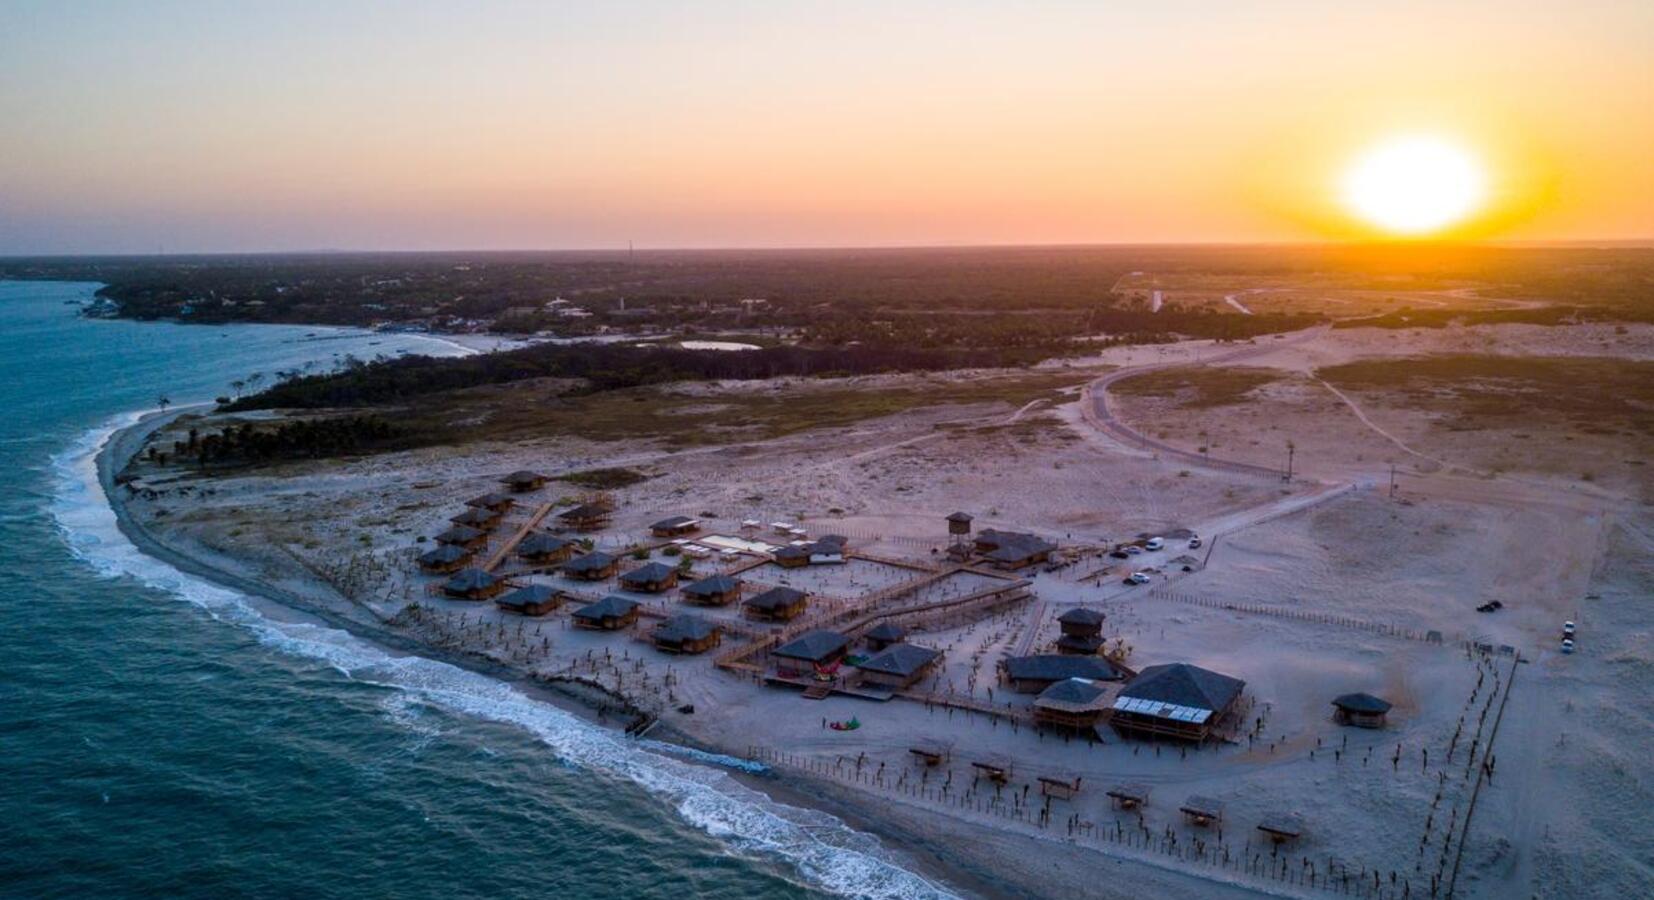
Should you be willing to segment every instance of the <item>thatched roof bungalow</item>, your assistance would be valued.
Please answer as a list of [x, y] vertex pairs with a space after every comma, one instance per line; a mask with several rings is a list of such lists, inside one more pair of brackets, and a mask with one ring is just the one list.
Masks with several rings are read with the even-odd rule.
[[719, 646], [721, 639], [721, 628], [716, 624], [698, 616], [682, 614], [673, 616], [656, 627], [652, 636], [656, 648], [666, 652], [684, 654], [698, 654]]
[[559, 563], [570, 559], [573, 555], [577, 545], [569, 539], [543, 532], [536, 532], [529, 535], [519, 542], [515, 549], [518, 556], [526, 561], [541, 564]]
[[507, 586], [505, 581], [481, 569], [470, 568], [459, 571], [442, 584], [442, 591], [451, 598], [477, 601], [489, 599], [501, 593]]
[[502, 610], [528, 616], [543, 616], [554, 610], [563, 602], [567, 595], [549, 586], [536, 584], [532, 584], [517, 589], [496, 598], [495, 603]]
[[599, 504], [583, 503], [557, 514], [557, 520], [562, 526], [578, 532], [595, 531], [607, 526], [610, 518], [610, 510]]
[[459, 546], [469, 550], [479, 550], [486, 546], [488, 539], [487, 533], [478, 529], [462, 525], [454, 525], [436, 535], [434, 539], [440, 544]]
[[469, 507], [486, 509], [502, 513], [510, 510], [516, 501], [509, 494], [501, 492], [492, 492], [468, 499], [464, 504]]
[[639, 614], [639, 604], [635, 601], [615, 595], [609, 595], [602, 599], [574, 611], [570, 616], [577, 627], [595, 630], [618, 630], [628, 627], [637, 621]]
[[785, 622], [795, 618], [806, 610], [808, 603], [808, 598], [805, 592], [787, 586], [777, 586], [743, 601], [743, 611], [750, 618], [763, 621]]
[[724, 606], [740, 598], [741, 584], [740, 579], [724, 574], [716, 574], [701, 579], [683, 587], [681, 593], [685, 602], [707, 606]]
[[876, 652], [904, 641], [908, 634], [907, 629], [894, 623], [884, 622], [874, 626], [863, 634], [863, 638], [867, 643], [870, 649]]
[[450, 518], [450, 523], [475, 528], [481, 530], [491, 530], [499, 524], [502, 518], [502, 514], [486, 508], [470, 507], [464, 511]]
[[1053, 684], [1040, 693], [1033, 703], [1036, 724], [1081, 732], [1093, 730], [1106, 714], [1109, 707], [1106, 689], [1099, 683], [1080, 678], [1070, 678]]
[[653, 523], [650, 527], [652, 534], [657, 537], [675, 537], [690, 534], [698, 530], [700, 526], [700, 520], [689, 516], [676, 515], [666, 518]]
[[1013, 570], [1046, 561], [1057, 548], [1056, 544], [1033, 534], [986, 529], [978, 533], [975, 539], [975, 548], [988, 562], [1001, 569]]
[[827, 630], [815, 630], [805, 633], [771, 651], [771, 655], [789, 663], [801, 663], [811, 665], [829, 665], [842, 659], [849, 645], [848, 637], [838, 632]]
[[658, 593], [663, 592], [677, 585], [679, 576], [678, 569], [658, 561], [653, 561], [620, 574], [619, 579], [621, 586], [628, 590], [647, 593]]
[[588, 581], [599, 581], [613, 576], [618, 569], [619, 561], [615, 556], [599, 551], [593, 551], [573, 558], [563, 565], [563, 572], [571, 578]]
[[1239, 700], [1245, 685], [1244, 681], [1189, 664], [1177, 664], [1150, 666], [1137, 675], [1116, 697], [1110, 722], [1120, 733], [1201, 741], [1231, 712]]
[[443, 544], [419, 556], [418, 563], [422, 569], [432, 573], [445, 574], [451, 573], [465, 567], [474, 557], [473, 551], [461, 546], [450, 544]]
[[522, 493], [537, 490], [545, 485], [549, 479], [547, 475], [528, 470], [519, 470], [501, 478], [500, 482], [513, 492]]
[[1391, 703], [1373, 695], [1364, 693], [1352, 693], [1336, 697], [1331, 703], [1335, 707], [1334, 718], [1338, 724], [1369, 728], [1382, 728], [1386, 723], [1387, 712], [1393, 707]]
[[1128, 675], [1123, 668], [1101, 657], [1045, 654], [1009, 658], [1004, 663], [1004, 673], [1013, 690], [1020, 693], [1039, 693], [1059, 682], [1077, 678], [1093, 681], [1121, 681]]
[[941, 652], [931, 648], [898, 642], [856, 665], [863, 682], [895, 689], [904, 689], [916, 683], [932, 670], [941, 656]]

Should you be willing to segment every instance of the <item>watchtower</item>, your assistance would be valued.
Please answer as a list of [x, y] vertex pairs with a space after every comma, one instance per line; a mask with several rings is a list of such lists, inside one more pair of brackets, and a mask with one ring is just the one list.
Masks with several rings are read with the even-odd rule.
[[971, 546], [971, 538], [973, 517], [965, 512], [955, 512], [946, 517], [950, 539], [949, 554], [956, 556], [968, 555]]

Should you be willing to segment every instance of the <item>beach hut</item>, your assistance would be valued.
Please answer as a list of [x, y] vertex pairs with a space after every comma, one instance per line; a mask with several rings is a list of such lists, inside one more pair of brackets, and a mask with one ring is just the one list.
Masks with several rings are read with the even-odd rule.
[[874, 626], [864, 633], [863, 638], [871, 650], [876, 652], [904, 641], [908, 633], [906, 629], [894, 623], [885, 622]]
[[564, 562], [572, 557], [577, 546], [572, 540], [543, 532], [535, 532], [524, 538], [515, 548], [519, 557], [528, 562], [539, 564], [551, 564]]
[[988, 562], [1000, 569], [1012, 570], [1047, 561], [1052, 553], [1058, 548], [1056, 544], [1033, 534], [986, 529], [977, 534], [975, 540], [976, 551]]
[[1105, 615], [1101, 611], [1087, 607], [1074, 607], [1057, 617], [1062, 635], [1085, 636], [1101, 636]]
[[746, 599], [743, 603], [743, 611], [750, 618], [763, 621], [784, 622], [794, 619], [806, 610], [808, 601], [806, 593], [790, 587], [778, 586]]
[[893, 689], [905, 689], [916, 683], [932, 670], [942, 654], [935, 649], [904, 643], [897, 643], [889, 646], [874, 656], [857, 664], [856, 668], [861, 674], [861, 682]]
[[1104, 792], [1111, 800], [1113, 806], [1120, 809], [1129, 811], [1138, 809], [1147, 805], [1150, 792], [1148, 786], [1138, 783], [1122, 783], [1116, 785]]
[[1072, 800], [1081, 791], [1082, 777], [1077, 775], [1069, 774], [1061, 776], [1041, 775], [1037, 779], [1040, 783], [1042, 796], [1055, 799]]
[[443, 574], [455, 572], [467, 565], [474, 557], [474, 552], [459, 545], [443, 544], [417, 557], [420, 567], [429, 572]]
[[466, 510], [450, 518], [450, 523], [457, 525], [466, 526], [482, 530], [490, 530], [497, 526], [502, 518], [502, 514], [486, 508], [468, 507]]
[[468, 499], [464, 504], [469, 507], [486, 509], [501, 513], [509, 511], [516, 501], [509, 494], [501, 492], [492, 492]]
[[457, 546], [473, 551], [481, 549], [487, 545], [488, 537], [487, 533], [478, 529], [462, 525], [454, 525], [435, 536], [435, 540], [440, 544]]
[[587, 581], [599, 581], [613, 576], [618, 569], [619, 561], [615, 556], [599, 551], [592, 551], [571, 559], [563, 565], [563, 572], [571, 578]]
[[681, 591], [684, 602], [706, 606], [724, 606], [740, 598], [741, 586], [739, 579], [723, 574], [716, 574], [701, 579], [683, 587]]
[[700, 526], [700, 520], [692, 517], [677, 515], [657, 521], [650, 526], [652, 534], [657, 537], [676, 537], [690, 534], [698, 530]]
[[1191, 795], [1179, 808], [1184, 814], [1187, 822], [1192, 825], [1203, 827], [1222, 824], [1224, 803], [1213, 798], [1199, 795]]
[[611, 512], [605, 507], [597, 504], [583, 503], [557, 514], [557, 520], [561, 526], [577, 532], [588, 532], [602, 529], [608, 525]]
[[1106, 713], [1109, 707], [1106, 689], [1098, 683], [1080, 678], [1070, 678], [1051, 685], [1039, 694], [1033, 704], [1035, 722], [1040, 725], [1082, 732], [1094, 729]]
[[594, 630], [614, 631], [628, 627], [637, 621], [639, 613], [639, 604], [635, 601], [615, 595], [609, 595], [598, 601], [576, 610], [570, 615], [576, 627]]
[[1110, 722], [1121, 734], [1168, 737], [1198, 741], [1206, 740], [1214, 727], [1230, 713], [1240, 697], [1245, 685], [1244, 681], [1185, 663], [1151, 666], [1137, 675], [1116, 697]]
[[1041, 654], [1008, 658], [1003, 664], [1003, 671], [1013, 690], [1019, 693], [1039, 693], [1059, 682], [1077, 678], [1093, 681], [1118, 681], [1126, 678], [1126, 672], [1119, 666], [1102, 657], [1073, 656], [1057, 654]]
[[996, 784], [1002, 785], [1009, 782], [1014, 773], [1014, 762], [1010, 757], [1000, 754], [991, 754], [981, 759], [971, 762], [972, 768], [976, 770], [976, 777], [985, 778]]
[[844, 634], [828, 630], [814, 630], [805, 633], [771, 651], [771, 655], [787, 663], [804, 664], [806, 668], [819, 665], [826, 666], [841, 660], [844, 656], [850, 641]]
[[499, 482], [506, 486], [511, 492], [522, 493], [537, 490], [545, 485], [549, 478], [545, 475], [528, 470], [519, 470], [501, 478]]
[[620, 585], [628, 590], [649, 593], [662, 593], [678, 584], [678, 569], [660, 562], [654, 561], [623, 573], [619, 577]]
[[1382, 728], [1386, 723], [1387, 712], [1393, 707], [1391, 703], [1375, 696], [1365, 693], [1351, 693], [1336, 697], [1331, 703], [1335, 708], [1334, 719], [1338, 724], [1369, 728]]
[[506, 593], [496, 598], [495, 603], [502, 610], [528, 616], [541, 616], [546, 615], [562, 603], [566, 596], [564, 593], [546, 585], [532, 584]]
[[1262, 832], [1275, 844], [1279, 845], [1293, 842], [1300, 838], [1304, 831], [1304, 821], [1301, 816], [1295, 813], [1274, 812], [1266, 815], [1256, 827]]
[[442, 584], [442, 591], [451, 598], [477, 601], [489, 599], [501, 593], [507, 586], [506, 582], [481, 569], [470, 568], [459, 571]]
[[718, 646], [721, 640], [721, 627], [699, 616], [680, 614], [672, 617], [657, 626], [653, 633], [655, 647], [665, 652], [684, 654], [698, 654]]

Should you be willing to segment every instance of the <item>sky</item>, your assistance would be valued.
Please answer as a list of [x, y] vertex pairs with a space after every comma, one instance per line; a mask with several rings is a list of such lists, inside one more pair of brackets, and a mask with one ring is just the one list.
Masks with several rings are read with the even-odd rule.
[[1362, 150], [1395, 135], [1426, 134], [1462, 145], [1486, 171], [1487, 203], [1452, 236], [1524, 240], [1642, 240], [1654, 234], [1654, 2], [1598, 0], [1410, 3], [1246, 2], [677, 2], [120, 2], [0, 1], [0, 254], [330, 250], [841, 246], [1350, 240], [1376, 236], [1338, 200], [1339, 178]]

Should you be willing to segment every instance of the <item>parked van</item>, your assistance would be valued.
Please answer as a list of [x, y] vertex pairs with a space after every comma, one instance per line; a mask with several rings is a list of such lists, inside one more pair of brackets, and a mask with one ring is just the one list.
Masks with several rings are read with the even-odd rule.
[[1145, 543], [1146, 549], [1150, 551], [1158, 551], [1164, 548], [1164, 540], [1160, 537], [1151, 537]]

